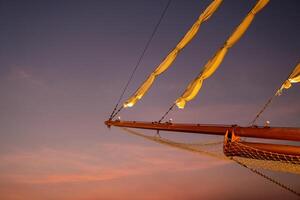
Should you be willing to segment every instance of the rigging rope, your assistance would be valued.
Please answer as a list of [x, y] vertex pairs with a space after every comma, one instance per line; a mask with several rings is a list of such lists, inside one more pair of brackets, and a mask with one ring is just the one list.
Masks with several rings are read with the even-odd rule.
[[287, 190], [300, 197], [300, 193], [294, 190], [290, 187], [281, 183], [278, 181], [264, 174], [256, 169], [250, 167], [233, 158], [231, 159], [241, 166], [248, 169], [254, 173], [258, 175], [275, 184], [286, 190]]
[[[251, 123], [249, 124], [254, 125], [257, 120], [266, 109], [271, 103], [273, 100], [275, 96], [280, 96], [281, 94], [280, 90], [282, 89], [282, 86], [281, 86], [279, 90], [275, 90], [277, 91], [266, 103], [258, 113]], [[282, 85], [287, 81], [285, 80], [290, 80], [289, 79], [294, 72], [295, 69], [296, 71], [297, 67], [300, 64], [298, 64], [294, 70], [293, 69], [292, 71], [287, 78], [286, 78]]]
[[[109, 118], [111, 120], [122, 110], [123, 106], [121, 106], [118, 110], [117, 109], [119, 105], [119, 104], [123, 97], [134, 75], [142, 60], [151, 42], [154, 37], [155, 33], [157, 32], [158, 28], [162, 21], [163, 17], [164, 17], [169, 6], [171, 2], [171, 0], [168, 0], [168, 1], [159, 19], [157, 24], [155, 25], [154, 29], [149, 38], [134, 68], [119, 98]], [[116, 110], [117, 110], [117, 112], [115, 112]]]
[[261, 115], [271, 103], [276, 95], [273, 95], [262, 108], [257, 114], [256, 116], [251, 123], [251, 125], [254, 125], [255, 123]]
[[173, 103], [173, 104], [165, 113], [158, 122], [160, 123], [168, 114], [174, 107], [176, 104], [177, 103]]
[[132, 130], [127, 128], [122, 127], [121, 129], [125, 131], [130, 134], [141, 137], [145, 139], [150, 140], [154, 142], [168, 146], [179, 149], [200, 154], [219, 159], [224, 161], [228, 160], [228, 158], [218, 154], [214, 152], [209, 151], [204, 149], [198, 148], [195, 146], [215, 146], [220, 144], [224, 142], [223, 141], [219, 142], [213, 142], [201, 144], [199, 143], [195, 144], [195, 143], [188, 144], [190, 143], [181, 143], [172, 141], [161, 137], [155, 136], [149, 136], [144, 134], [137, 131]]

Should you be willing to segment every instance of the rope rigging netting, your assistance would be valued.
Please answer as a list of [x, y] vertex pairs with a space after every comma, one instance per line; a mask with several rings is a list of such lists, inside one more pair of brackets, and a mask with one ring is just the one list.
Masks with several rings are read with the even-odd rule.
[[118, 107], [130, 83], [131, 82], [136, 71], [140, 65], [141, 62], [154, 36], [157, 31], [160, 24], [161, 24], [162, 20], [164, 17], [171, 2], [171, 0], [168, 0], [168, 1], [162, 13], [149, 38], [134, 68], [119, 98], [109, 118], [110, 120], [112, 119], [122, 110], [123, 106], [122, 106], [117, 110]]
[[278, 172], [282, 172], [300, 175], [300, 156], [280, 154], [278, 153], [274, 153], [254, 148], [250, 146], [241, 143], [240, 140], [234, 140], [227, 142], [225, 137], [225, 142], [222, 140], [206, 143], [186, 143], [173, 141], [168, 139], [156, 136], [152, 136], [141, 133], [134, 130], [125, 128], [120, 128], [132, 135], [138, 136], [151, 141], [168, 146], [179, 149], [187, 151], [196, 153], [202, 155], [212, 157], [221, 160], [231, 162], [233, 161], [238, 164], [246, 168], [279, 186], [288, 191], [300, 196], [298, 192], [274, 179], [262, 173], [258, 169], [268, 170]]

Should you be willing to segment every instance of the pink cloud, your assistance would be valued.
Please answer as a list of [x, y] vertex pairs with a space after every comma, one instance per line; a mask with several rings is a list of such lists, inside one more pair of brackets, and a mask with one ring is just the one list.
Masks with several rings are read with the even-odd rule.
[[[0, 176], [2, 180], [6, 180], [10, 182], [32, 184], [43, 184], [66, 183], [77, 182], [104, 181], [118, 179], [131, 176], [148, 175], [163, 172], [169, 172], [197, 170], [204, 170], [210, 168], [217, 167], [226, 163], [221, 161], [204, 158], [191, 154], [173, 150], [167, 147], [148, 147], [140, 145], [127, 145], [107, 144], [97, 148], [90, 152], [74, 152], [67, 149], [41, 149], [29, 152], [17, 152], [0, 156], [1, 163], [0, 164]], [[107, 151], [111, 152], [109, 155], [105, 155]], [[108, 163], [109, 159], [116, 159]]]

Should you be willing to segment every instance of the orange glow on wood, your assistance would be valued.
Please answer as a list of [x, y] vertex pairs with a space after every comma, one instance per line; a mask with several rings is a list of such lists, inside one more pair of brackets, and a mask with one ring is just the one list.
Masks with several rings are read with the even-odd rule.
[[108, 127], [113, 126], [132, 128], [147, 129], [154, 130], [169, 131], [178, 132], [195, 133], [200, 134], [221, 135], [225, 135], [227, 131], [234, 131], [235, 135], [241, 137], [247, 137], [267, 139], [287, 140], [296, 141], [300, 141], [300, 128], [278, 127], [261, 127], [255, 126], [243, 127], [235, 125], [223, 125], [201, 124], [195, 124], [173, 123], [167, 123], [149, 122], [127, 121], [123, 121], [117, 120], [115, 121], [106, 121], [105, 123]]

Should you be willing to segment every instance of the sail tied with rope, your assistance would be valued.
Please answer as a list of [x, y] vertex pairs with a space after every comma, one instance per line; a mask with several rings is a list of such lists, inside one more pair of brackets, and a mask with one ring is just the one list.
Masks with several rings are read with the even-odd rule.
[[136, 91], [132, 96], [128, 98], [123, 105], [123, 107], [130, 107], [134, 106], [137, 102], [139, 100], [143, 97], [150, 88], [157, 76], [158, 76], [167, 70], [175, 60], [177, 56], [182, 49], [187, 46], [187, 45], [195, 36], [197, 34], [202, 23], [208, 20], [218, 8], [222, 2], [222, 0], [214, 0], [205, 10], [199, 17], [189, 30], [176, 46], [163, 60], [157, 67], [148, 77]]
[[280, 96], [282, 93], [284, 89], [289, 89], [292, 85], [294, 83], [299, 83], [300, 81], [300, 62], [299, 62], [293, 71], [288, 78], [283, 84], [280, 89], [276, 92], [276, 96]]
[[201, 88], [203, 81], [211, 76], [218, 68], [222, 62], [229, 48], [230, 48], [241, 38], [252, 22], [255, 16], [261, 9], [265, 7], [269, 0], [259, 0], [257, 3], [244, 19], [241, 23], [227, 40], [224, 44], [222, 48], [218, 50], [214, 56], [207, 62], [203, 69], [197, 77], [191, 82], [183, 93], [176, 101], [176, 103], [177, 107], [183, 109], [185, 106], [186, 102], [187, 102], [195, 98]]
[[292, 83], [299, 83], [300, 81], [300, 63], [298, 63], [292, 72], [289, 76], [288, 78], [276, 92], [266, 103], [257, 114], [256, 116], [251, 123], [253, 126], [257, 120], [261, 115], [267, 108], [272, 102], [274, 98], [281, 95], [284, 89], [289, 89], [292, 85]]

